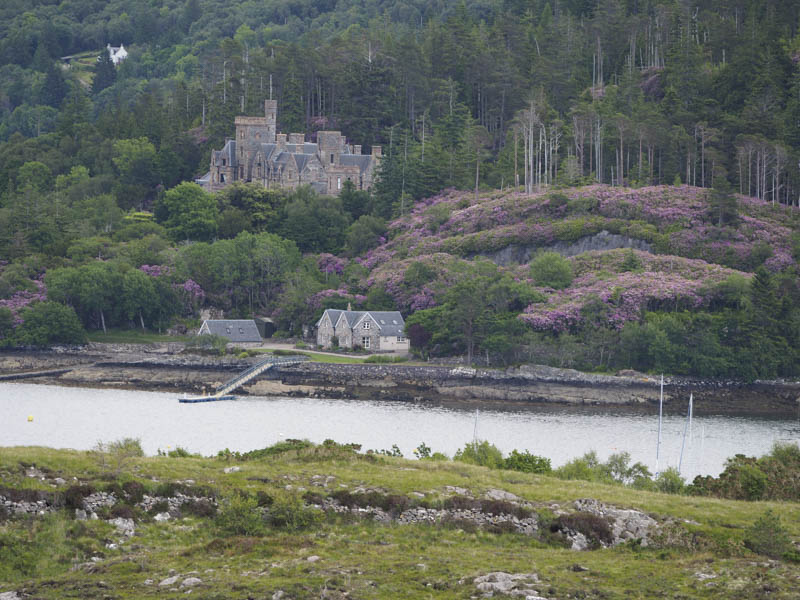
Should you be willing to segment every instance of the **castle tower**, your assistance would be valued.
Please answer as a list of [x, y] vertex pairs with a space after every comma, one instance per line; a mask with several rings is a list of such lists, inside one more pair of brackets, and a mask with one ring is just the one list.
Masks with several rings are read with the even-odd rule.
[[317, 136], [318, 150], [322, 164], [326, 166], [338, 165], [340, 161], [340, 154], [342, 153], [343, 143], [341, 133], [337, 131], [318, 131]]
[[248, 171], [254, 155], [262, 143], [276, 143], [276, 130], [277, 100], [265, 100], [265, 117], [236, 116], [234, 120], [236, 131], [236, 157], [238, 168], [235, 179], [248, 181], [253, 175]]

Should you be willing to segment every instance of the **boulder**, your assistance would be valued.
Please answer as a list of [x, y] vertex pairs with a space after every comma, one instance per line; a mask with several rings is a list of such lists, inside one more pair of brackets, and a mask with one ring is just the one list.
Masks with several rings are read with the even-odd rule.
[[116, 527], [116, 532], [121, 535], [128, 537], [132, 537], [135, 532], [135, 524], [133, 519], [128, 519], [120, 517], [109, 521], [110, 523]]
[[491, 489], [486, 492], [486, 498], [493, 500], [514, 502], [520, 500], [520, 498], [514, 494], [503, 490], [495, 489]]
[[180, 578], [180, 576], [179, 575], [175, 575], [170, 577], [166, 578], [159, 583], [160, 588], [161, 587], [166, 587], [171, 586], [176, 584]]

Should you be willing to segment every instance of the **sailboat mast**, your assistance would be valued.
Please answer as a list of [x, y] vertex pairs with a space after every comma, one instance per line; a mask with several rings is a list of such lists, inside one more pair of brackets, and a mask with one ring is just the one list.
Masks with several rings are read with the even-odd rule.
[[477, 409], [476, 408], [475, 416], [474, 426], [473, 437], [473, 446], [477, 449], [478, 421], [479, 410]]
[[659, 417], [658, 424], [657, 452], [656, 461], [656, 477], [659, 473], [660, 457], [660, 447], [662, 439], [662, 427], [663, 405], [663, 396], [664, 378], [662, 373], [661, 377], [660, 388]]
[[690, 397], [688, 410], [687, 419], [685, 426], [678, 468], [679, 473], [680, 475], [687, 434], [690, 426], [691, 420], [693, 400], [693, 396], [690, 392]]

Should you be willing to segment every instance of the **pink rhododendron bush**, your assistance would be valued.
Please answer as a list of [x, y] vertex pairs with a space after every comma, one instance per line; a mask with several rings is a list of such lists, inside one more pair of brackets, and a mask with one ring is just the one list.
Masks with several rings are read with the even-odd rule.
[[440, 252], [465, 256], [489, 253], [512, 245], [546, 247], [558, 241], [569, 242], [604, 231], [624, 235], [650, 244], [656, 252], [702, 259], [734, 268], [750, 270], [761, 264], [776, 272], [791, 265], [791, 223], [798, 220], [797, 209], [774, 207], [760, 200], [737, 196], [738, 223], [718, 226], [710, 213], [710, 190], [685, 186], [657, 186], [634, 189], [594, 185], [573, 189], [529, 195], [517, 192], [494, 192], [481, 196], [477, 204], [470, 192], [447, 191], [419, 203], [411, 213], [391, 223], [389, 227], [390, 241], [372, 250], [359, 260], [372, 269], [400, 255], [404, 257], [429, 255]]
[[[584, 310], [590, 302], [602, 301], [603, 317], [612, 327], [619, 329], [627, 322], [640, 320], [644, 311], [665, 310], [669, 311], [707, 307], [714, 296], [716, 286], [735, 275], [749, 278], [748, 274], [701, 261], [672, 256], [660, 256], [633, 250], [613, 250], [604, 252], [589, 252], [570, 259], [576, 276], [569, 288], [562, 290], [548, 290], [548, 304], [531, 304], [520, 317], [536, 330], [558, 332], [572, 330], [584, 321]], [[629, 268], [625, 263], [635, 263]]]

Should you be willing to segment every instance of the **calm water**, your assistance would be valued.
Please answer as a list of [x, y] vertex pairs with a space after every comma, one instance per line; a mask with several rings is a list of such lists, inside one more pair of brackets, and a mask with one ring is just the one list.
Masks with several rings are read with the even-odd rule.
[[[317, 443], [326, 439], [363, 444], [363, 449], [387, 449], [396, 443], [407, 458], [413, 456], [412, 451], [423, 441], [434, 450], [450, 455], [473, 439], [476, 423], [476, 411], [389, 402], [255, 397], [234, 401], [180, 405], [177, 394], [59, 387], [28, 384], [1, 383], [0, 388], [0, 446], [41, 445], [58, 448], [90, 449], [100, 441], [111, 441], [126, 437], [139, 437], [147, 455], [178, 446], [209, 456], [224, 448], [241, 451], [262, 448], [286, 438], [305, 438]], [[544, 409], [480, 410], [477, 420], [477, 438], [489, 440], [506, 453], [515, 448], [551, 458], [554, 467], [594, 449], [602, 459], [615, 452], [626, 451], [654, 471], [656, 464], [657, 417], [594, 410], [583, 412], [556, 407]], [[717, 475], [723, 468], [725, 459], [737, 453], [759, 456], [769, 451], [774, 441], [800, 441], [800, 420], [774, 420], [734, 417], [696, 417], [684, 451], [683, 474], [690, 479], [699, 474]], [[682, 417], [664, 417], [660, 467], [678, 466], [685, 423]]]

